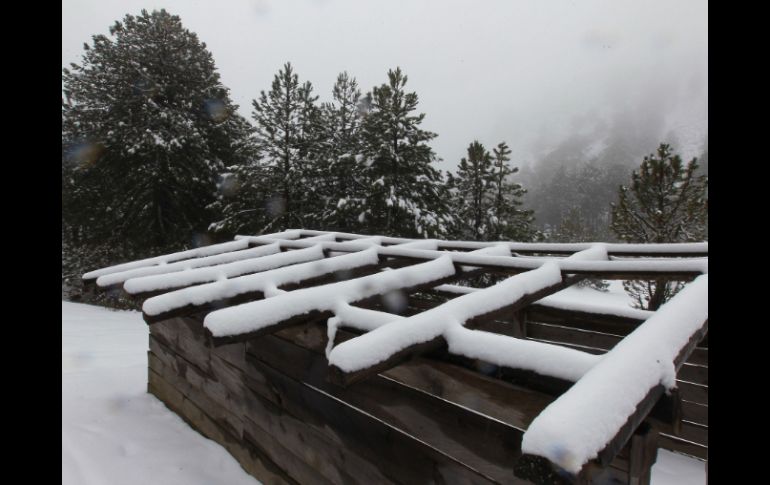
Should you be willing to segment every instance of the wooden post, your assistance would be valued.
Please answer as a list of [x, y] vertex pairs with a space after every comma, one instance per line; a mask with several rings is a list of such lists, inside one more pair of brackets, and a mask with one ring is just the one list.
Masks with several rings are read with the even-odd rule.
[[657, 440], [658, 432], [648, 422], [643, 422], [636, 430], [630, 441], [629, 474], [629, 485], [650, 485], [651, 475], [651, 469], [657, 458]]
[[527, 312], [523, 310], [520, 310], [513, 313], [511, 320], [513, 328], [513, 336], [517, 338], [525, 338], [527, 335]]

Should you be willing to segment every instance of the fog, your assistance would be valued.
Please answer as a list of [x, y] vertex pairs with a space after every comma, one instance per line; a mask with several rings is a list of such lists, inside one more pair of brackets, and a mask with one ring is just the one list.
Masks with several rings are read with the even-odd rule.
[[[651, 1], [529, 1], [495, 0], [476, 1], [246, 0], [213, 1], [62, 0], [62, 67], [80, 61], [83, 44], [128, 13], [163, 8], [181, 17], [183, 24], [205, 42], [213, 55], [222, 78], [243, 115], [251, 120], [251, 100], [269, 88], [273, 76], [287, 60], [295, 66], [301, 81], [310, 80], [322, 102], [331, 99], [331, 89], [338, 73], [345, 70], [356, 77], [364, 93], [387, 80], [386, 71], [399, 65], [409, 77], [407, 88], [419, 94], [419, 110], [427, 114], [423, 126], [439, 135], [432, 143], [444, 170], [453, 168], [475, 138], [490, 147], [505, 139], [512, 148], [514, 164], [532, 164], [548, 156], [567, 139], [580, 137], [585, 157], [599, 153], [612, 137], [627, 137], [635, 152], [651, 153], [659, 141], [670, 141], [685, 157], [699, 156], [705, 146], [708, 124], [707, 2], [703, 0]], [[618, 160], [627, 164], [640, 160]]]

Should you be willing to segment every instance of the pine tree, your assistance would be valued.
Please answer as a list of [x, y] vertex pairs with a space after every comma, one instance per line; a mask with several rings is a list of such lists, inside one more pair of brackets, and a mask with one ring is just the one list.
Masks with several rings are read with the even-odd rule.
[[358, 216], [358, 220], [367, 231], [389, 235], [433, 237], [444, 233], [451, 218], [446, 205], [446, 191], [440, 172], [431, 165], [437, 158], [428, 143], [437, 135], [419, 128], [425, 114], [413, 114], [417, 107], [418, 98], [416, 93], [404, 91], [407, 78], [399, 68], [388, 72], [389, 82], [373, 89], [367, 96], [369, 110], [362, 125], [366, 171], [366, 178], [369, 189], [365, 207]]
[[179, 18], [162, 10], [149, 13], [144, 9], [139, 16], [128, 15], [110, 28], [110, 36], [94, 35], [92, 45], [86, 44], [82, 63], [63, 70], [62, 131], [67, 155], [64, 163], [70, 164], [66, 196], [68, 221], [80, 235], [96, 243], [113, 242], [122, 247], [174, 246], [189, 245], [196, 232], [204, 232], [212, 213], [206, 208], [214, 200], [216, 176], [225, 163], [237, 163], [252, 156], [248, 123], [238, 115], [216, 70], [212, 56], [194, 34], [183, 27]]
[[452, 206], [455, 222], [454, 236], [462, 239], [477, 240], [487, 239], [492, 222], [489, 217], [492, 213], [492, 201], [490, 197], [490, 190], [493, 176], [492, 169], [492, 159], [490, 154], [480, 142], [474, 141], [467, 147], [467, 158], [462, 158], [455, 175], [448, 174], [448, 184], [452, 193]]
[[536, 230], [532, 227], [534, 220], [534, 211], [521, 209], [526, 191], [521, 184], [510, 182], [510, 177], [518, 172], [518, 168], [509, 166], [511, 150], [503, 140], [493, 149], [494, 157], [492, 164], [492, 170], [491, 189], [494, 200], [491, 210], [492, 214], [489, 238], [494, 239], [499, 239], [521, 241], [529, 241], [540, 237]]
[[[706, 238], [708, 177], [695, 175], [698, 165], [695, 158], [685, 165], [678, 155], [674, 155], [669, 145], [662, 143], [657, 150], [657, 156], [652, 154], [644, 158], [639, 170], [633, 172], [630, 187], [620, 186], [618, 203], [612, 205], [612, 217], [611, 228], [621, 240], [637, 243], [664, 243], [702, 241]], [[623, 284], [640, 307], [655, 310], [674, 294], [681, 285], [659, 281], [627, 282]]]
[[223, 219], [211, 225], [211, 229], [218, 232], [233, 233], [241, 232], [256, 233], [273, 232], [292, 227], [312, 227], [319, 222], [318, 192], [315, 182], [317, 175], [316, 168], [321, 151], [321, 131], [322, 121], [320, 108], [316, 105], [317, 97], [312, 94], [313, 88], [310, 82], [301, 83], [291, 64], [287, 62], [275, 76], [269, 91], [261, 91], [258, 99], [253, 100], [253, 118], [256, 123], [256, 144], [260, 156], [258, 161], [231, 167], [222, 183], [239, 187], [236, 194], [229, 197], [223, 195], [219, 203], [222, 207]]
[[319, 181], [325, 205], [323, 220], [325, 228], [349, 232], [359, 230], [361, 225], [358, 220], [358, 215], [365, 209], [368, 186], [365, 182], [365, 170], [361, 126], [367, 107], [363, 100], [355, 78], [351, 78], [346, 71], [339, 74], [333, 89], [333, 102], [322, 104], [323, 122], [323, 136], [322, 153], [318, 165]]

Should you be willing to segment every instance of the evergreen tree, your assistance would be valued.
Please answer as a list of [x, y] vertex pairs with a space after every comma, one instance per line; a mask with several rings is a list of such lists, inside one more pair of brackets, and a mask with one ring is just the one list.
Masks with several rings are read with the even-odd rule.
[[[685, 165], [679, 156], [673, 154], [670, 146], [662, 143], [655, 154], [645, 157], [639, 169], [633, 172], [631, 186], [620, 186], [618, 203], [612, 205], [612, 217], [611, 228], [621, 240], [637, 243], [663, 243], [701, 241], [706, 238], [708, 177], [695, 175], [698, 165], [695, 158]], [[623, 284], [640, 306], [654, 311], [674, 294], [681, 285], [659, 281], [627, 282]]]
[[491, 190], [494, 200], [491, 210], [492, 214], [489, 238], [494, 239], [521, 241], [528, 241], [541, 237], [532, 226], [534, 219], [533, 211], [521, 209], [526, 191], [521, 184], [510, 181], [510, 177], [518, 172], [518, 168], [509, 166], [511, 150], [503, 140], [493, 149], [494, 157], [492, 164]]
[[358, 220], [358, 216], [366, 205], [367, 186], [365, 182], [365, 169], [361, 129], [361, 124], [367, 108], [363, 100], [356, 80], [344, 72], [339, 74], [333, 89], [333, 102], [322, 104], [323, 122], [323, 152], [318, 164], [319, 180], [325, 203], [323, 218], [325, 228], [349, 232], [358, 230], [361, 225]]
[[453, 210], [455, 217], [454, 236], [465, 239], [480, 240], [506, 240], [529, 241], [536, 237], [538, 233], [531, 226], [533, 219], [532, 211], [520, 209], [525, 191], [521, 185], [510, 181], [510, 177], [519, 170], [508, 165], [510, 150], [505, 142], [501, 142], [493, 151], [494, 157], [477, 140], [468, 145], [467, 158], [462, 158], [455, 175], [448, 174], [448, 184], [452, 192]]
[[222, 182], [225, 186], [234, 185], [239, 188], [233, 196], [221, 195], [219, 203], [222, 207], [223, 219], [211, 225], [211, 229], [218, 232], [235, 233], [239, 232], [258, 233], [279, 231], [291, 227], [312, 227], [319, 223], [317, 186], [314, 182], [317, 176], [317, 164], [321, 151], [321, 129], [322, 121], [320, 108], [316, 105], [317, 97], [312, 94], [313, 88], [310, 82], [300, 83], [298, 76], [289, 62], [275, 75], [269, 92], [261, 91], [259, 98], [253, 101], [257, 148], [260, 156], [260, 160], [232, 167]]
[[373, 89], [366, 97], [369, 109], [362, 126], [366, 169], [365, 174], [369, 189], [365, 206], [358, 216], [358, 220], [367, 231], [388, 235], [433, 237], [444, 233], [450, 220], [446, 203], [446, 191], [440, 172], [432, 166], [436, 156], [428, 143], [437, 135], [419, 128], [425, 114], [413, 114], [417, 107], [418, 98], [416, 93], [404, 91], [407, 78], [399, 68], [388, 72], [389, 82]]
[[467, 149], [467, 158], [462, 158], [457, 169], [456, 175], [448, 174], [448, 184], [453, 195], [452, 199], [453, 213], [456, 221], [454, 236], [463, 239], [477, 240], [488, 239], [488, 235], [493, 222], [489, 219], [492, 214], [492, 201], [490, 191], [493, 177], [492, 168], [492, 159], [490, 154], [480, 142], [474, 140]]
[[191, 244], [194, 233], [205, 231], [212, 214], [206, 207], [214, 200], [216, 176], [224, 164], [248, 159], [252, 155], [247, 122], [236, 114], [237, 107], [230, 102], [228, 89], [222, 85], [211, 55], [194, 34], [183, 27], [179, 18], [162, 10], [149, 13], [144, 9], [139, 16], [128, 15], [110, 28], [110, 36], [94, 35], [92, 45], [86, 44], [82, 63], [63, 70], [62, 128], [68, 168], [63, 216], [68, 218], [68, 224], [79, 236], [95, 243], [111, 243], [124, 249]]

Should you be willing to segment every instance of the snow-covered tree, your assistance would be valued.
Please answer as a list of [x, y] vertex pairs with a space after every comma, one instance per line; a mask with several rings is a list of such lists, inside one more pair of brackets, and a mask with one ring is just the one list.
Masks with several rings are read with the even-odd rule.
[[368, 188], [366, 181], [361, 125], [368, 106], [363, 100], [355, 78], [350, 77], [346, 71], [339, 74], [332, 91], [334, 102], [322, 104], [323, 122], [322, 153], [318, 160], [316, 172], [319, 176], [319, 182], [325, 204], [323, 219], [325, 228], [343, 231], [355, 231], [361, 229], [362, 225], [358, 220], [359, 215], [365, 207]]
[[509, 167], [511, 150], [504, 141], [497, 145], [493, 150], [491, 189], [493, 200], [491, 211], [490, 239], [499, 239], [521, 241], [528, 241], [540, 236], [532, 226], [534, 219], [533, 211], [522, 209], [524, 195], [526, 191], [521, 184], [513, 182], [509, 179], [518, 172], [518, 167]]
[[[707, 237], [707, 177], [695, 175], [699, 165], [694, 157], [686, 166], [679, 156], [674, 154], [668, 144], [660, 144], [656, 153], [645, 157], [639, 169], [633, 172], [630, 186], [620, 186], [618, 203], [612, 205], [612, 217], [611, 228], [621, 240], [637, 243], [664, 243], [702, 241]], [[625, 286], [640, 307], [655, 310], [674, 294], [681, 285], [659, 281], [643, 282], [626, 282]]]
[[63, 70], [62, 128], [66, 155], [64, 162], [69, 164], [66, 199], [71, 219], [83, 236], [96, 241], [113, 241], [143, 247], [191, 244], [194, 233], [205, 231], [212, 214], [206, 207], [214, 200], [216, 177], [224, 165], [246, 160], [251, 156], [248, 123], [237, 114], [226, 87], [221, 83], [211, 54], [197, 36], [183, 27], [180, 18], [162, 10], [149, 13], [144, 9], [139, 16], [128, 15], [111, 27], [109, 36], [96, 34], [91, 45], [86, 44], [82, 63]]
[[490, 230], [496, 221], [491, 220], [493, 205], [491, 190], [493, 179], [491, 155], [480, 142], [474, 141], [467, 147], [467, 157], [462, 157], [455, 174], [448, 174], [448, 184], [452, 193], [452, 207], [455, 223], [454, 236], [461, 239], [478, 240], [489, 239]]
[[444, 233], [450, 220], [446, 203], [446, 192], [440, 172], [432, 166], [437, 157], [428, 143], [437, 135], [419, 128], [425, 114], [414, 114], [418, 103], [417, 93], [404, 91], [407, 77], [397, 68], [388, 72], [389, 82], [373, 89], [367, 96], [369, 111], [363, 122], [364, 162], [367, 166], [366, 177], [369, 189], [365, 204], [358, 216], [359, 222], [370, 232], [392, 235], [433, 237]]
[[320, 222], [320, 210], [316, 183], [316, 164], [321, 151], [321, 114], [311, 82], [301, 83], [291, 64], [287, 62], [275, 76], [269, 91], [261, 91], [259, 98], [253, 101], [257, 148], [259, 152], [259, 160], [231, 168], [222, 183], [237, 186], [236, 195], [220, 199], [224, 218], [211, 225], [212, 230], [223, 232], [246, 232], [255, 233], [272, 232], [290, 227], [312, 227]]
[[454, 233], [455, 237], [477, 240], [499, 240], [503, 239], [523, 241], [533, 240], [537, 232], [530, 226], [534, 219], [532, 211], [520, 209], [525, 191], [520, 184], [511, 182], [509, 178], [519, 170], [508, 165], [510, 150], [505, 142], [501, 142], [493, 151], [494, 158], [480, 142], [474, 140], [467, 149], [467, 158], [462, 158], [455, 174], [448, 174], [448, 184], [452, 193], [452, 204], [455, 217]]

